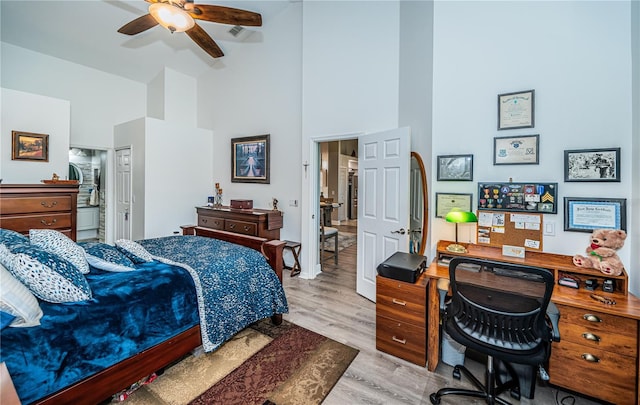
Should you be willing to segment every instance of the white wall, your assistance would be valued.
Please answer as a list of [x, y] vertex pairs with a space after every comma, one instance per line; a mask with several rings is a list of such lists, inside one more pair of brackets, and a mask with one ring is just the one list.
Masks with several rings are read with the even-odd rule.
[[[113, 125], [146, 115], [146, 84], [137, 82], [53, 57], [1, 42], [0, 47], [2, 68], [1, 87], [62, 99], [70, 101], [71, 109], [70, 137], [69, 143], [75, 146], [85, 146], [108, 149], [113, 147]], [[36, 110], [29, 110], [33, 117]]]
[[[432, 192], [472, 192], [477, 199], [477, 181], [530, 181], [559, 182], [558, 215], [544, 215], [544, 222], [555, 222], [556, 236], [544, 236], [544, 251], [571, 255], [583, 252], [588, 245], [588, 233], [563, 232], [563, 197], [606, 197], [631, 199], [632, 173], [631, 48], [630, 2], [464, 2], [435, 2], [434, 9], [433, 155], [474, 153], [474, 182], [435, 182], [435, 162], [432, 166]], [[621, 147], [621, 183], [564, 183], [563, 149]], [[497, 131], [497, 94], [528, 89], [535, 89], [535, 129]], [[493, 166], [492, 159], [493, 137], [540, 133], [540, 165]], [[438, 239], [453, 239], [454, 227], [440, 219], [432, 219], [432, 249]], [[632, 256], [628, 245], [619, 252], [635, 286], [639, 277], [637, 255]], [[472, 232], [463, 232], [461, 227], [460, 240], [476, 240]], [[628, 227], [638, 213], [628, 209]]]
[[[265, 23], [259, 32], [253, 34], [237, 46], [243, 48], [226, 55], [222, 61], [225, 65], [224, 69], [213, 70], [198, 79], [198, 127], [214, 129], [213, 169], [210, 173], [210, 196], [216, 181], [223, 187], [223, 203], [228, 204], [230, 199], [252, 199], [256, 208], [271, 208], [271, 198], [279, 199], [279, 209], [284, 212], [284, 226], [281, 232], [281, 239], [300, 240], [300, 208], [289, 206], [289, 200], [300, 200], [300, 182], [303, 171], [299, 152], [301, 148], [300, 138], [301, 122], [301, 68], [300, 63], [301, 41], [301, 3], [292, 3], [284, 11]], [[271, 134], [270, 184], [255, 184], [231, 183], [230, 138]]]
[[[54, 172], [64, 180], [68, 174], [68, 162], [70, 119], [70, 105], [69, 101], [2, 88], [1, 92], [2, 104], [0, 132], [0, 150], [2, 154], [0, 160], [0, 176], [5, 184], [39, 183], [44, 179], [51, 179]], [[47, 162], [41, 161], [12, 160], [12, 134], [13, 130], [49, 135], [49, 158]]]

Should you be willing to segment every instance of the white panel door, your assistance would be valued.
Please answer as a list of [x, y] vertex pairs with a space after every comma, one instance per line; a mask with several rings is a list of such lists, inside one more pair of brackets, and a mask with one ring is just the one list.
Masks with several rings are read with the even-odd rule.
[[132, 193], [131, 172], [131, 148], [121, 149], [116, 151], [116, 225], [115, 239], [130, 239], [132, 226], [131, 215], [131, 197]]
[[408, 236], [410, 193], [409, 189], [410, 163], [410, 128], [397, 129], [359, 137], [358, 184], [359, 188], [357, 262], [357, 293], [375, 302], [377, 266], [396, 251], [408, 251]]

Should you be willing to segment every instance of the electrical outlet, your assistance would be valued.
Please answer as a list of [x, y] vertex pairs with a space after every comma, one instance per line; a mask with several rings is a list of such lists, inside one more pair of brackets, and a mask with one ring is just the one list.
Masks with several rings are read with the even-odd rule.
[[294, 200], [289, 200], [289, 206], [294, 207], [298, 207], [298, 200], [292, 199]]

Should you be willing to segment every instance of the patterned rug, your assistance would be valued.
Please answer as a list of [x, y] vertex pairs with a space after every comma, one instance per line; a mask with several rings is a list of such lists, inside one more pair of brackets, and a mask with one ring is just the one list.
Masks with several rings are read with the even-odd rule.
[[[340, 251], [350, 246], [351, 246], [357, 242], [357, 234], [341, 231], [339, 231], [338, 236], [338, 251]], [[333, 252], [334, 248], [334, 240], [332, 239], [327, 240], [329, 241], [325, 241], [325, 251]]]
[[142, 386], [124, 401], [124, 405], [197, 404], [274, 404], [279, 405], [292, 404], [320, 404], [359, 352], [355, 349], [286, 321], [279, 326], [273, 326], [269, 320], [263, 320], [242, 331], [216, 351], [207, 354], [191, 355], [169, 368], [152, 383]]

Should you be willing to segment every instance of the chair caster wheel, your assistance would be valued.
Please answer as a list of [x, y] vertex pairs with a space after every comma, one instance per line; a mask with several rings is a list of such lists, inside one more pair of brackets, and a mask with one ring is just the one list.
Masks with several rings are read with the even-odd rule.
[[510, 396], [515, 399], [518, 400], [520, 400], [521, 396], [519, 389], [520, 388], [515, 388], [510, 390]]
[[455, 366], [452, 374], [455, 379], [460, 380], [461, 380], [461, 373], [459, 367]]
[[441, 401], [440, 397], [437, 396], [436, 393], [432, 393], [430, 396], [430, 401], [432, 405], [439, 405]]

